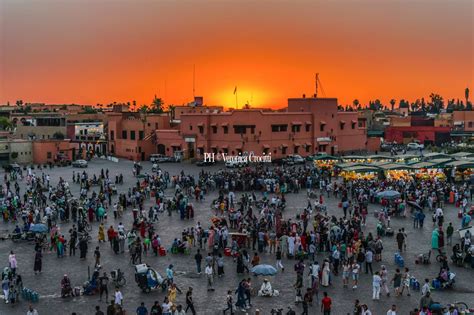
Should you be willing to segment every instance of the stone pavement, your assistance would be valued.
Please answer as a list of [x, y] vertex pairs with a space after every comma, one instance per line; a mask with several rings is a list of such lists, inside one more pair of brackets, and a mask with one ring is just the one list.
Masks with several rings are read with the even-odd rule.
[[[128, 253], [117, 255], [113, 254], [108, 243], [97, 244], [97, 223], [94, 223], [87, 261], [80, 261], [78, 256], [58, 259], [54, 253], [45, 253], [43, 261], [43, 273], [35, 276], [33, 272], [33, 245], [25, 243], [12, 243], [11, 240], [0, 241], [0, 267], [7, 266], [9, 250], [15, 250], [18, 262], [18, 271], [23, 277], [24, 285], [39, 292], [41, 296], [40, 301], [34, 305], [41, 315], [76, 313], [82, 315], [93, 315], [95, 306], [100, 304], [104, 311], [107, 305], [103, 302], [99, 303], [98, 296], [84, 296], [63, 299], [59, 297], [61, 276], [66, 273], [71, 278], [73, 286], [79, 286], [88, 279], [87, 267], [94, 268], [93, 249], [97, 246], [101, 247], [103, 272], [121, 268], [125, 273], [127, 284], [122, 290], [125, 308], [128, 314], [135, 314], [136, 309], [143, 300], [149, 309], [155, 300], [162, 303], [165, 295], [161, 290], [146, 294], [141, 292], [134, 280], [134, 269], [130, 262]], [[143, 258], [143, 262], [147, 263], [164, 275], [167, 265], [172, 263], [177, 274], [175, 280], [184, 293], [189, 286], [193, 286], [195, 306], [198, 314], [221, 314], [225, 304], [226, 290], [235, 290], [240, 279], [236, 272], [236, 267], [231, 258], [225, 257], [225, 277], [215, 279], [215, 292], [206, 292], [206, 277], [195, 274], [194, 251], [190, 256], [169, 254], [165, 257], [148, 256]], [[342, 288], [342, 279], [333, 277], [332, 284], [327, 290], [333, 301], [333, 314], [352, 314], [352, 306], [355, 299], [367, 304], [374, 315], [385, 314], [391, 304], [396, 304], [400, 314], [406, 314], [420, 303], [421, 292], [412, 292], [411, 297], [394, 297], [392, 288], [392, 297], [382, 297], [380, 301], [372, 301], [371, 276], [361, 273], [359, 289], [355, 290]], [[427, 214], [424, 230], [413, 229], [411, 219], [393, 218], [391, 225], [395, 231], [404, 226], [408, 234], [408, 249], [403, 255], [412, 275], [422, 283], [425, 278], [432, 278], [438, 273], [440, 265], [433, 258], [431, 265], [414, 265], [415, 255], [428, 252], [430, 248], [432, 226], [430, 218]], [[254, 314], [257, 308], [264, 314], [269, 314], [272, 307], [285, 308], [290, 305], [295, 309], [293, 284], [296, 278], [293, 268], [295, 261], [285, 259], [283, 263], [286, 271], [270, 278], [273, 288], [280, 290], [280, 296], [273, 298], [255, 297], [249, 314]], [[209, 202], [217, 196], [215, 192], [206, 197], [202, 203], [194, 202], [196, 216], [193, 220], [180, 220], [178, 215], [174, 214], [170, 217], [165, 213], [160, 215], [160, 221], [155, 226], [165, 246], [169, 246], [174, 238], [180, 237], [182, 229], [193, 226], [199, 221], [205, 226], [209, 225], [211, 214]], [[461, 301], [474, 303], [473, 295], [474, 270], [452, 266], [457, 282], [454, 290], [433, 293], [433, 300], [445, 303]], [[101, 168], [108, 168], [113, 179], [120, 171], [124, 176], [124, 185], [118, 186], [119, 192], [125, 192], [137, 181], [132, 175], [132, 164], [128, 160], [117, 163], [101, 160], [93, 160], [86, 170], [90, 175], [94, 173], [99, 174]], [[307, 200], [304, 191], [298, 195], [287, 194], [287, 208], [284, 214], [285, 218], [292, 217], [306, 205]], [[396, 249], [395, 238], [384, 238], [384, 255], [382, 264], [386, 264], [390, 279], [395, 269], [393, 255]], [[202, 168], [182, 162], [181, 164], [161, 164], [162, 169], [169, 171], [170, 175], [176, 174], [183, 169], [186, 174], [197, 174]], [[50, 169], [45, 172], [51, 176], [52, 185], [56, 185], [60, 176], [71, 182], [72, 171], [83, 171], [70, 167]], [[0, 303], [0, 314], [26, 314], [28, 304], [23, 300], [18, 305], [12, 306]], [[453, 206], [448, 206], [445, 212], [446, 223], [452, 222], [457, 227], [460, 223]], [[368, 223], [364, 231], [375, 233], [375, 219], [372, 214], [377, 208], [376, 204], [369, 207]], [[328, 198], [328, 211], [332, 214], [341, 215], [342, 210], [337, 207], [338, 200]], [[261, 254], [262, 263], [275, 264], [275, 254]], [[13, 230], [14, 225], [0, 223], [0, 233]], [[131, 222], [131, 212], [127, 211], [122, 219], [127, 228]], [[251, 276], [254, 287], [260, 287], [263, 278]], [[109, 215], [106, 227], [112, 224], [116, 227], [119, 222]], [[67, 238], [70, 224], [60, 224], [61, 229]], [[320, 312], [319, 304], [309, 308], [312, 315]], [[79, 187], [75, 184], [71, 184], [73, 194], [78, 195]], [[178, 302], [185, 306], [185, 294], [177, 297]], [[145, 171], [151, 172], [151, 163], [143, 163]], [[327, 255], [319, 254], [317, 260], [321, 263]], [[378, 270], [381, 264], [374, 262], [374, 270]], [[296, 306], [298, 313], [302, 312], [301, 306]], [[214, 166], [205, 170], [216, 170]], [[321, 299], [323, 289], [319, 291]], [[305, 276], [305, 284], [309, 283]], [[3, 180], [3, 170], [0, 175]], [[171, 189], [167, 194], [172, 195]]]

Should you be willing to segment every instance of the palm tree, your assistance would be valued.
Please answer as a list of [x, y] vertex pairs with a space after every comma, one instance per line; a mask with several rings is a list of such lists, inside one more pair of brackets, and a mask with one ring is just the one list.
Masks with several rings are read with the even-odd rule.
[[175, 118], [175, 110], [177, 108], [173, 105], [169, 105], [168, 110], [170, 114], [170, 117], [173, 121]]
[[153, 100], [151, 105], [151, 109], [148, 111], [155, 113], [163, 113], [163, 107], [164, 103], [162, 99], [161, 98], [157, 98], [156, 94]]
[[395, 99], [391, 99], [390, 101], [391, 107], [391, 111], [394, 111], [394, 107], [396, 103], [396, 100]]
[[353, 102], [353, 106], [358, 109], [360, 104], [360, 103], [358, 99], [354, 99]]

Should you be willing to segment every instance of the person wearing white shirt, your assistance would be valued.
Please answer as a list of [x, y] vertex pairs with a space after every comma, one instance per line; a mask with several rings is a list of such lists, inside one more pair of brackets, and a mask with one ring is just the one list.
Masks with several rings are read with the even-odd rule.
[[213, 284], [213, 269], [211, 265], [207, 265], [205, 269], [205, 273], [207, 278], [207, 290], [210, 291], [214, 291]]
[[430, 283], [429, 284], [429, 279], [425, 279], [425, 282], [421, 289], [422, 296], [425, 296], [427, 292], [431, 292]]
[[376, 272], [373, 276], [373, 300], [379, 300], [380, 298], [380, 294], [382, 278], [380, 277], [379, 272]]
[[36, 309], [35, 310], [31, 304], [29, 307], [29, 309], [26, 314], [27, 315], [39, 315], [38, 311]]
[[389, 315], [397, 315], [396, 309], [396, 305], [392, 305], [390, 309], [388, 310], [386, 314]]
[[362, 311], [361, 315], [372, 315], [372, 312], [369, 310], [367, 305], [365, 304], [363, 304], [362, 307]]
[[123, 296], [121, 292], [120, 292], [118, 288], [117, 287], [114, 295], [115, 297], [115, 304], [117, 304], [121, 306], [124, 304], [122, 304], [123, 302]]

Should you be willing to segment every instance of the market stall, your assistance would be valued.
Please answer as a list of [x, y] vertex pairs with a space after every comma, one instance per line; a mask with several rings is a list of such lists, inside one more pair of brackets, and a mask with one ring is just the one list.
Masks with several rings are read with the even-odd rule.
[[406, 154], [402, 155], [400, 155], [394, 156], [395, 160], [394, 162], [397, 163], [403, 163], [408, 164], [420, 162], [422, 159], [422, 157], [418, 155]]
[[431, 178], [435, 178], [435, 177], [440, 180], [446, 180], [446, 176], [441, 165], [438, 163], [433, 163], [432, 161], [428, 162], [424, 161], [426, 162], [421, 162], [415, 163], [408, 165], [412, 168], [413, 172], [413, 176], [415, 176], [415, 178], [420, 179], [427, 180]]
[[399, 180], [402, 179], [407, 180], [412, 179], [413, 169], [413, 168], [405, 164], [389, 163], [390, 164], [381, 165], [380, 167], [384, 172], [385, 175], [387, 179]]
[[465, 159], [463, 160], [453, 161], [446, 164], [447, 170], [449, 172], [456, 182], [469, 181], [471, 176], [474, 172], [474, 160], [469, 159]]
[[345, 181], [362, 179], [367, 180], [372, 180], [377, 178], [380, 170], [380, 168], [375, 166], [365, 165], [357, 165], [359, 166], [354, 166], [343, 168], [341, 170], [340, 175]]
[[322, 156], [317, 156], [313, 158], [313, 162], [315, 167], [319, 168], [319, 169], [332, 171], [332, 170], [337, 163], [340, 162], [340, 158], [338, 157], [333, 156], [329, 155], [320, 155]]

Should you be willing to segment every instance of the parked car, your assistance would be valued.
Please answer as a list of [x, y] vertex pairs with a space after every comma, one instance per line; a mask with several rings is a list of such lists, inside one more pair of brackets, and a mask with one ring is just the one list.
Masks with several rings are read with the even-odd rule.
[[85, 160], [77, 160], [73, 162], [72, 161], [72, 166], [75, 167], [83, 168], [87, 168], [88, 164], [89, 163]]
[[170, 157], [160, 154], [154, 154], [150, 155], [150, 162], [155, 163], [159, 163], [170, 162]]
[[299, 155], [290, 155], [287, 157], [287, 161], [292, 161], [294, 165], [295, 164], [303, 164], [305, 163], [305, 159], [303, 158]]
[[416, 142], [411, 142], [413, 143], [408, 143], [407, 146], [407, 150], [415, 150], [424, 149], [424, 145]]
[[216, 164], [215, 162], [209, 161], [201, 160], [195, 163], [197, 164], [195, 165], [200, 166], [212, 166]]

